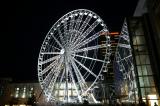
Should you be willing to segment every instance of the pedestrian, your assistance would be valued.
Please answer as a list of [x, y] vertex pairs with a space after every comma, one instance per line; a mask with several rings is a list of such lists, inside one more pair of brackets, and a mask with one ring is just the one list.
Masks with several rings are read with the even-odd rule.
[[154, 102], [154, 106], [158, 106], [156, 102]]

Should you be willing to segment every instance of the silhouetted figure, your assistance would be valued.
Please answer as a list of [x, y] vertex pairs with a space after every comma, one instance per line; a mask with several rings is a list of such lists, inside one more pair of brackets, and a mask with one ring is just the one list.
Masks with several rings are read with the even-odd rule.
[[158, 106], [156, 102], [154, 102], [154, 106]]

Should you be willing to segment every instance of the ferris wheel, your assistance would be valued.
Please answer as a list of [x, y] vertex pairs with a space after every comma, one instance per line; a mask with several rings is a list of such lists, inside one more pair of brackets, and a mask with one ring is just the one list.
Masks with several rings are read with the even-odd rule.
[[[108, 32], [107, 28], [102, 19], [95, 13], [89, 10], [83, 9], [77, 9], [66, 14], [57, 21], [51, 28], [46, 36], [41, 48], [39, 55], [38, 62], [38, 76], [40, 85], [43, 90], [45, 95], [49, 101], [75, 102], [77, 101], [82, 102], [84, 98], [91, 102], [97, 102], [93, 94], [92, 90], [102, 71], [102, 67], [108, 62], [109, 58], [108, 53], [109, 55], [110, 37], [105, 34], [106, 43], [100, 44], [99, 41], [99, 37], [104, 33]], [[103, 51], [107, 54], [103, 56], [98, 55], [101, 48], [107, 48]]]

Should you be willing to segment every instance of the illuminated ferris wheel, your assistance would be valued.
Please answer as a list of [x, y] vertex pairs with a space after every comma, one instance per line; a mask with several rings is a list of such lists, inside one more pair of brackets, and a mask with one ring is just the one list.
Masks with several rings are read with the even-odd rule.
[[[105, 44], [98, 44], [99, 36], [103, 33], [108, 32], [107, 28], [102, 19], [95, 13], [89, 10], [83, 9], [79, 9], [70, 12], [66, 14], [57, 21], [51, 28], [46, 36], [41, 48], [39, 55], [38, 62], [38, 76], [41, 87], [43, 90], [48, 101], [52, 101], [73, 102], [80, 101], [78, 102], [83, 102], [84, 98], [91, 102], [95, 103], [97, 102], [93, 94], [92, 90], [101, 73], [103, 65], [108, 62], [109, 58], [108, 54], [109, 54], [108, 48], [109, 48], [110, 37], [107, 34], [105, 38], [106, 40]], [[106, 56], [103, 57], [98, 55], [101, 48], [106, 48]]]

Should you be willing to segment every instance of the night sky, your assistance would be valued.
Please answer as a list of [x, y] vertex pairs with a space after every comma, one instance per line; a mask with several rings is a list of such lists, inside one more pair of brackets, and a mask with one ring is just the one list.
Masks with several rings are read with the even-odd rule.
[[43, 0], [43, 2], [39, 0], [31, 0], [33, 1], [25, 0], [20, 1], [12, 2], [6, 2], [2, 9], [1, 18], [2, 16], [1, 23], [2, 29], [0, 37], [0, 51], [1, 49], [0, 56], [0, 77], [11, 77], [15, 79], [22, 80], [37, 80], [37, 67], [38, 57], [41, 45], [47, 33], [53, 24], [62, 16], [72, 10], [77, 9], [81, 9], [83, 8], [91, 10], [96, 13], [104, 20], [110, 31], [120, 31], [125, 16], [132, 16], [138, 0], [54, 0], [46, 1], [48, 0]]

